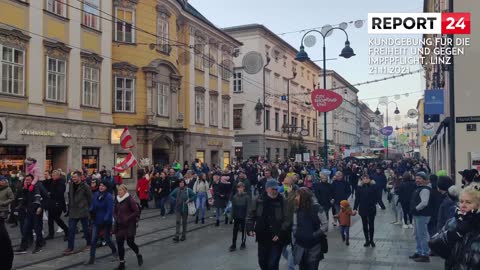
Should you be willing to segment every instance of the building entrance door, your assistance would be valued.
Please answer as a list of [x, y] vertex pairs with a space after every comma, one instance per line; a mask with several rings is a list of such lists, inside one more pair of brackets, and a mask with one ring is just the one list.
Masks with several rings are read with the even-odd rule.
[[[68, 147], [58, 146], [60, 147], [54, 146], [47, 146], [46, 151], [46, 155], [45, 170], [51, 171], [57, 169], [62, 169], [62, 171], [67, 171], [67, 165], [68, 157], [67, 155], [68, 151]], [[83, 169], [81, 168], [74, 168], [77, 169]]]

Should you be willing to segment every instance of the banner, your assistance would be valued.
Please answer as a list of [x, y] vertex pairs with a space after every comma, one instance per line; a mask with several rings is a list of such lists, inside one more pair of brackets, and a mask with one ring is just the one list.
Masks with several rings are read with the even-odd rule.
[[116, 172], [123, 172], [130, 168], [131, 167], [135, 166], [137, 163], [137, 161], [132, 152], [129, 152], [126, 158], [119, 164], [113, 168], [115, 171]]
[[430, 123], [424, 123], [422, 129], [422, 135], [425, 136], [433, 136], [434, 134], [434, 125]]
[[120, 140], [121, 147], [126, 150], [126, 149], [130, 149], [134, 147], [135, 146], [133, 142], [132, 141], [132, 136], [131, 136], [127, 127], [125, 127], [121, 135]]
[[439, 89], [437, 90], [425, 90], [425, 106], [424, 113], [427, 114], [443, 114], [444, 112], [444, 91], [443, 89]]
[[320, 112], [328, 112], [334, 110], [340, 106], [342, 104], [343, 100], [342, 96], [338, 94], [333, 91], [330, 91], [322, 89], [315, 89], [311, 94], [311, 98], [312, 104], [315, 109], [316, 110]]

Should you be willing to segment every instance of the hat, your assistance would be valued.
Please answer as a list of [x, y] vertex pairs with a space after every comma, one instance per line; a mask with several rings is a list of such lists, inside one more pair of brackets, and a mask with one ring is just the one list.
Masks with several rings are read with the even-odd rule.
[[461, 175], [468, 180], [472, 181], [475, 176], [475, 171], [468, 169], [466, 169], [462, 171], [459, 171], [460, 176]]
[[278, 188], [278, 184], [276, 180], [270, 179], [272, 180], [269, 180], [266, 182], [265, 189], [270, 188], [276, 189]]
[[453, 181], [447, 176], [443, 176], [439, 177], [437, 185], [440, 190], [446, 191], [453, 185]]
[[447, 176], [448, 175], [446, 171], [447, 170], [440, 170], [438, 171], [437, 171], [436, 175], [439, 177], [443, 176]]
[[346, 200], [342, 200], [340, 203], [341, 206], [345, 208], [349, 207], [350, 205], [348, 201]]
[[418, 174], [417, 172], [415, 176], [418, 177], [420, 177], [424, 179], [425, 180], [427, 180], [427, 175], [423, 172], [418, 172]]
[[454, 185], [448, 188], [448, 193], [450, 197], [457, 198], [459, 197], [459, 192], [458, 188]]

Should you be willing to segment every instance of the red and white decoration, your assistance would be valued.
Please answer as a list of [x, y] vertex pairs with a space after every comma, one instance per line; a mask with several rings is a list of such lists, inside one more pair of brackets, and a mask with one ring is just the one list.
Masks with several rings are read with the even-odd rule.
[[322, 89], [315, 89], [311, 94], [311, 98], [312, 104], [315, 109], [320, 112], [328, 112], [334, 110], [340, 106], [342, 104], [343, 100], [342, 96], [338, 94], [333, 91], [330, 91]]
[[130, 149], [134, 147], [135, 146], [132, 139], [132, 136], [131, 136], [127, 127], [125, 127], [121, 135], [120, 140], [121, 147], [124, 149]]
[[137, 165], [137, 161], [132, 152], [129, 152], [127, 156], [121, 163], [114, 167], [114, 170], [117, 172], [123, 172], [132, 167], [136, 165]]

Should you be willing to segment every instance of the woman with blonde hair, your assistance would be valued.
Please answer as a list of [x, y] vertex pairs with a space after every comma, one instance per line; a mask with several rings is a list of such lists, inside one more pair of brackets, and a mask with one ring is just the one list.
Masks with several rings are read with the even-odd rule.
[[461, 270], [474, 269], [480, 269], [480, 251], [478, 247], [480, 246], [480, 228], [478, 224], [480, 224], [480, 183], [473, 183], [461, 192], [460, 196], [459, 205], [455, 217], [450, 219], [440, 232], [433, 236], [429, 243], [430, 247], [434, 253], [445, 259], [445, 269], [450, 270], [463, 269]]
[[140, 213], [139, 207], [135, 200], [131, 197], [126, 186], [123, 184], [118, 186], [118, 194], [115, 200], [114, 214], [115, 224], [115, 231], [119, 261], [120, 259], [119, 266], [114, 270], [121, 270], [125, 269], [125, 251], [124, 244], [126, 240], [128, 246], [135, 252], [139, 266], [143, 265], [143, 257], [139, 252], [139, 248], [135, 243], [135, 239], [137, 223], [139, 221]]

